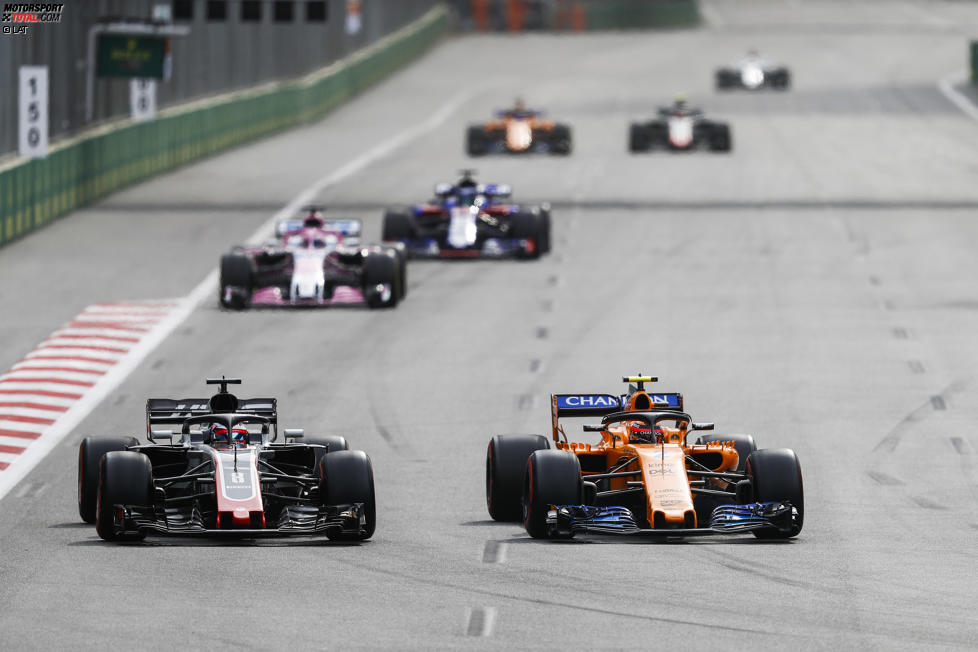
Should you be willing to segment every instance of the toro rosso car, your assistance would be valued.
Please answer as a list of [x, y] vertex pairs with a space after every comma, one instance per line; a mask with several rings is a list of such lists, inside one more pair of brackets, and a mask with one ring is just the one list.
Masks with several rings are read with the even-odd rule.
[[[684, 410], [682, 394], [645, 391], [645, 384], [656, 379], [639, 376], [622, 379], [632, 383], [627, 394], [559, 394], [552, 397], [553, 441], [538, 435], [498, 435], [489, 442], [486, 466], [486, 493], [489, 512], [495, 520], [520, 520], [533, 538], [568, 538], [580, 533], [682, 537], [750, 532], [758, 538], [784, 539], [796, 536], [802, 530], [804, 511], [802, 475], [796, 455], [789, 449], [757, 449], [750, 435], [700, 436], [692, 442], [686, 441], [691, 432], [713, 430], [713, 424], [694, 422]], [[569, 441], [560, 417], [591, 417], [596, 421], [583, 427], [583, 432], [597, 434], [597, 441], [586, 443]]]
[[776, 90], [787, 90], [790, 86], [790, 74], [787, 68], [775, 65], [759, 57], [755, 51], [750, 51], [747, 56], [731, 66], [718, 69], [715, 74], [716, 90], [738, 89], [753, 90], [768, 88]]
[[730, 128], [728, 124], [705, 119], [701, 110], [688, 107], [684, 100], [677, 100], [672, 107], [661, 107], [658, 111], [658, 117], [651, 121], [631, 124], [629, 135], [629, 151], [633, 153], [650, 151], [658, 149], [674, 151], [689, 151], [699, 149], [706, 149], [716, 152], [729, 152], [732, 147]]
[[276, 226], [276, 237], [261, 247], [236, 247], [221, 258], [219, 297], [221, 305], [227, 308], [242, 309], [254, 306], [319, 306], [365, 304], [372, 308], [393, 307], [406, 296], [406, 255], [401, 246], [364, 245], [360, 243], [361, 221], [349, 219], [323, 219], [321, 207], [309, 206], [305, 218], [279, 220]]
[[570, 154], [572, 147], [571, 128], [567, 125], [544, 119], [541, 112], [527, 109], [519, 99], [514, 108], [496, 112], [496, 118], [484, 124], [469, 126], [467, 134], [466, 150], [470, 156], [479, 156], [495, 153], [547, 153], [561, 155]]
[[442, 183], [435, 186], [435, 197], [427, 203], [408, 208], [391, 209], [384, 214], [383, 239], [386, 243], [401, 243], [411, 257], [449, 258], [495, 258], [510, 257], [534, 259], [550, 250], [550, 205], [531, 206], [509, 203], [510, 186], [498, 184], [480, 184], [473, 177], [473, 170], [463, 170], [461, 179], [454, 184]]
[[[226, 536], [247, 538], [286, 535], [320, 535], [339, 540], [365, 540], [374, 533], [376, 518], [373, 475], [370, 459], [361, 451], [350, 450], [343, 436], [305, 437], [302, 430], [283, 430], [284, 443], [277, 443], [277, 411], [275, 398], [240, 399], [227, 391], [227, 386], [242, 381], [223, 377], [206, 381], [220, 386], [220, 391], [210, 398], [148, 399], [146, 413], [148, 444], [141, 444], [134, 438], [85, 438], [79, 448], [78, 503], [81, 519], [95, 524], [98, 535], [106, 541], [140, 540], [148, 534]], [[158, 425], [173, 425], [173, 430], [155, 430]]]

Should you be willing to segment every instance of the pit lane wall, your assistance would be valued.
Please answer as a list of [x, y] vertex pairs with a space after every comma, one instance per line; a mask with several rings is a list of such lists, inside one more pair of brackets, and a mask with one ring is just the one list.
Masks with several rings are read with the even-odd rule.
[[347, 58], [296, 81], [271, 84], [165, 110], [154, 121], [137, 123], [127, 120], [101, 128], [73, 140], [52, 147], [47, 158], [13, 162], [0, 169], [0, 247], [72, 211], [124, 187], [191, 162], [268, 135], [316, 119], [423, 53], [450, 29], [448, 9], [439, 5], [411, 24]]
[[574, 31], [640, 29], [667, 29], [692, 27], [701, 22], [697, 0], [454, 0], [461, 28], [465, 30], [484, 31]]
[[978, 41], [970, 41], [970, 78], [972, 84], [978, 85]]

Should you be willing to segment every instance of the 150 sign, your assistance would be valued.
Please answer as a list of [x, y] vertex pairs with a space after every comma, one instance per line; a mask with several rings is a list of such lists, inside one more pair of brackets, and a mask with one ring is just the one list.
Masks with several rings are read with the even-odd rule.
[[19, 71], [19, 156], [34, 158], [47, 156], [48, 150], [48, 66], [22, 66]]

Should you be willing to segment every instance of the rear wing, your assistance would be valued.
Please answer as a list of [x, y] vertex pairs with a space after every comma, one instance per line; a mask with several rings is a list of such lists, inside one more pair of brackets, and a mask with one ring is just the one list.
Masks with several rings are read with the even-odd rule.
[[[601, 417], [626, 410], [629, 405], [629, 395], [593, 394], [554, 394], [552, 398], [552, 424], [555, 442], [558, 438], [559, 428], [558, 423], [559, 417]], [[648, 392], [652, 410], [683, 410], [683, 398], [681, 393], [659, 392]]]
[[[362, 230], [362, 221], [358, 219], [323, 219], [321, 228], [327, 231], [337, 232], [346, 237], [360, 237]], [[297, 217], [295, 218], [287, 218], [279, 220], [276, 224], [275, 233], [276, 237], [281, 237], [290, 232], [298, 230], [304, 227], [307, 218]]]
[[[153, 426], [167, 424], [182, 424], [187, 418], [215, 413], [211, 407], [209, 398], [189, 398], [181, 399], [149, 398], [146, 404], [146, 421], [147, 433], [150, 433]], [[238, 399], [238, 406], [232, 411], [239, 414], [251, 414], [267, 418], [272, 426], [277, 425], [277, 398], [252, 398], [250, 399]]]

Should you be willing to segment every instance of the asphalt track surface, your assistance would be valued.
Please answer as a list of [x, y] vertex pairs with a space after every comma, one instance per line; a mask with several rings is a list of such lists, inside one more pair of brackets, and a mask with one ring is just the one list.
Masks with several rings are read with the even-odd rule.
[[[185, 297], [215, 265], [219, 255], [319, 178], [459, 101], [442, 124], [319, 193], [320, 200], [366, 220], [367, 239], [379, 237], [380, 204], [419, 201], [462, 166], [477, 166], [482, 179], [512, 183], [517, 199], [555, 201], [553, 254], [536, 263], [412, 262], [409, 299], [395, 310], [220, 312], [214, 291], [166, 341], [0, 503], [0, 639], [6, 649], [556, 648], [973, 649], [978, 643], [976, 563], [978, 306], [978, 126], [937, 92], [936, 80], [964, 65], [966, 36], [978, 25], [974, 4], [865, 3], [708, 3], [706, 27], [679, 33], [460, 38], [446, 42], [415, 65], [316, 124], [222, 155], [127, 190], [0, 251], [0, 367], [6, 368], [91, 302]], [[484, 507], [483, 467], [486, 441], [499, 432], [547, 432], [551, 391], [616, 391], [622, 373], [658, 374], [663, 390], [683, 390], [694, 418], [716, 421], [721, 432], [753, 432], [761, 446], [795, 448], [805, 475], [807, 514], [804, 532], [790, 543], [763, 543], [746, 536], [656, 545], [608, 538], [555, 543], [532, 541], [518, 525], [491, 523]], [[144, 545], [107, 545], [78, 520], [75, 501], [76, 446], [84, 435], [140, 434], [145, 397], [200, 395], [203, 377], [221, 373], [244, 377], [243, 395], [278, 395], [283, 426], [344, 435], [374, 459], [379, 510], [377, 534], [361, 546], [306, 540], [240, 543], [154, 539]], [[468, 160], [462, 155], [463, 128], [519, 94], [575, 127], [572, 157]], [[679, 91], [733, 127], [734, 153], [630, 156], [625, 151], [627, 125]], [[753, 46], [791, 66], [796, 87], [788, 94], [714, 94], [711, 70]]]

